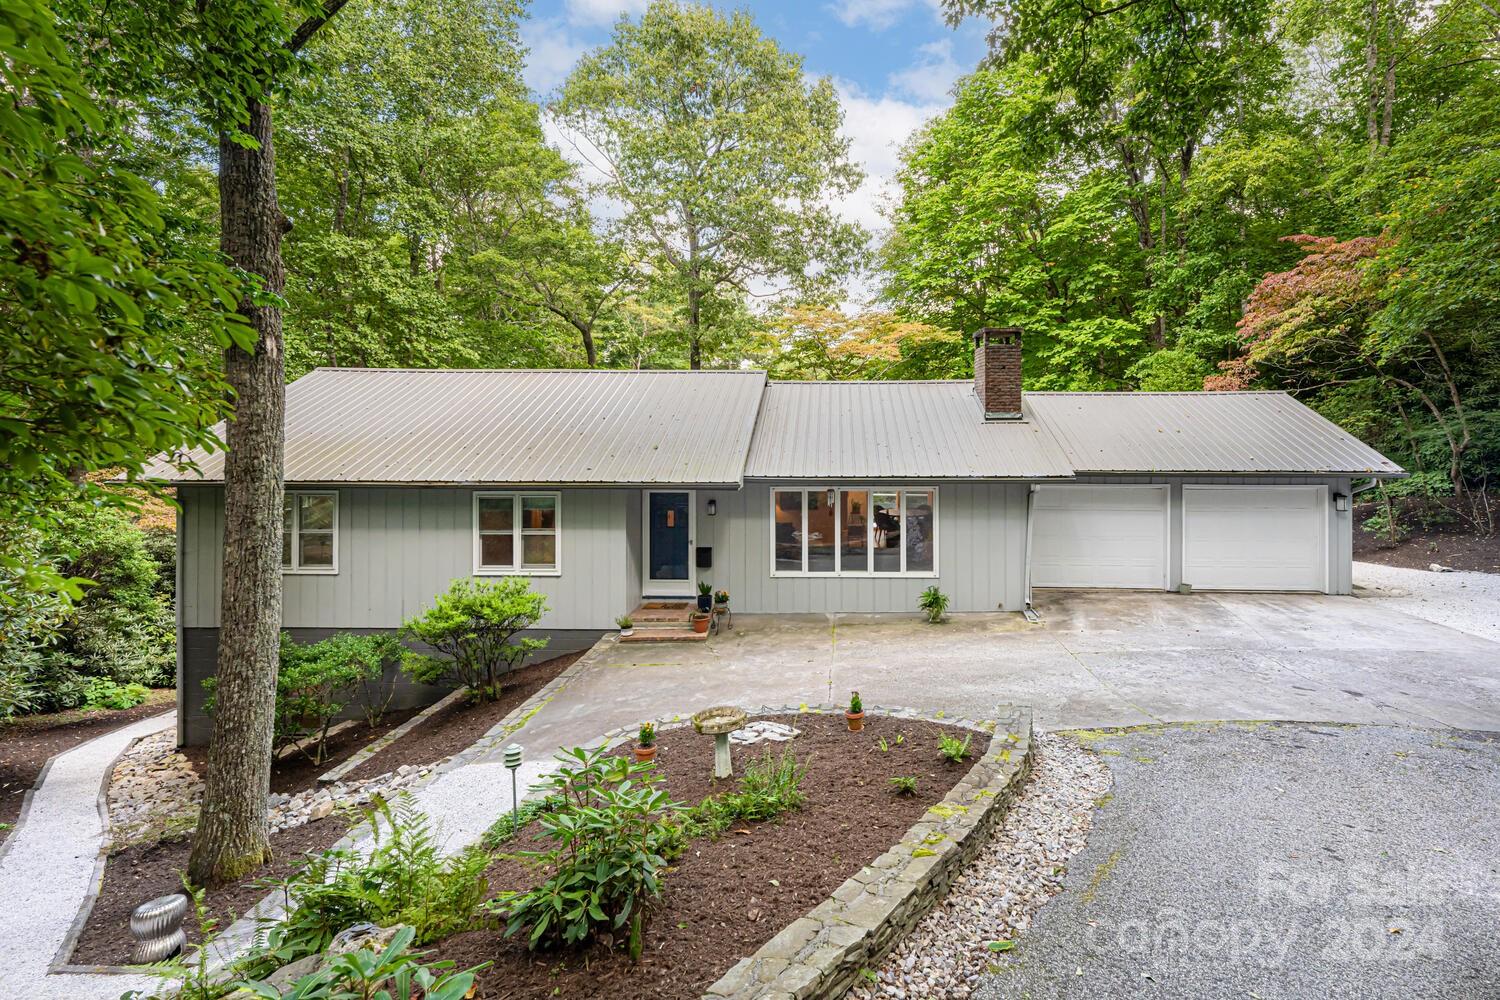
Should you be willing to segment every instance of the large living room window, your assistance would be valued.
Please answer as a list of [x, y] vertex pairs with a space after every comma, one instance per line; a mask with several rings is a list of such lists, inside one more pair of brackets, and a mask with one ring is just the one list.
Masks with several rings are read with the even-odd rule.
[[826, 487], [807, 489], [774, 488], [771, 492], [772, 520], [772, 575], [839, 576], [936, 576], [936, 489], [931, 487], [869, 488]]
[[524, 574], [529, 575], [557, 575], [560, 571], [560, 494], [554, 493], [485, 491], [474, 493], [474, 571], [476, 575]]
[[310, 573], [332, 574], [337, 572], [336, 530], [338, 509], [338, 493], [331, 491], [289, 491], [284, 492], [283, 516], [282, 569], [284, 573]]

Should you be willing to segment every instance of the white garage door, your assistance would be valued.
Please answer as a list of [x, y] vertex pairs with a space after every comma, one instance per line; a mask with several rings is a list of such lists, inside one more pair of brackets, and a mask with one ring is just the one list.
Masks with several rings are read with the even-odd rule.
[[1325, 591], [1328, 560], [1326, 536], [1328, 518], [1325, 488], [1314, 486], [1223, 487], [1183, 487], [1183, 581], [1198, 589]]
[[1039, 486], [1033, 499], [1032, 550], [1032, 585], [1043, 587], [1162, 589], [1166, 586], [1167, 488], [1151, 486], [1069, 486]]

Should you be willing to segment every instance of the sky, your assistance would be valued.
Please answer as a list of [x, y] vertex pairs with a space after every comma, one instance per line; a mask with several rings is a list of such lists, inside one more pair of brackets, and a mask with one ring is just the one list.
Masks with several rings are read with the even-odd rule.
[[[986, 24], [970, 19], [954, 30], [944, 22], [938, 0], [747, 0], [739, 3], [715, 2], [717, 6], [750, 11], [762, 31], [776, 39], [783, 49], [802, 54], [809, 75], [831, 77], [844, 105], [846, 134], [851, 140], [851, 156], [867, 173], [865, 183], [840, 205], [843, 215], [878, 233], [885, 226], [879, 210], [898, 165], [898, 148], [913, 131], [951, 103], [950, 90], [958, 76], [974, 68], [985, 52]], [[649, 0], [532, 0], [530, 20], [523, 25], [522, 38], [529, 51], [525, 81], [543, 98], [559, 86], [583, 53], [608, 42], [612, 25], [621, 14], [639, 15]]]

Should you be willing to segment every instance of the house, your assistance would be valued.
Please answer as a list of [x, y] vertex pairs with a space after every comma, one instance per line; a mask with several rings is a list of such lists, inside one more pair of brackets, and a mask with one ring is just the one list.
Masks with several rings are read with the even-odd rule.
[[[538, 627], [556, 652], [585, 647], [647, 598], [689, 598], [700, 579], [730, 591], [737, 613], [910, 612], [922, 590], [934, 583], [950, 595], [952, 612], [1022, 611], [1036, 587], [1351, 592], [1353, 480], [1405, 475], [1398, 466], [1284, 393], [1022, 393], [1020, 331], [988, 329], [976, 333], [974, 381], [825, 383], [772, 381], [755, 371], [317, 370], [287, 387], [284, 626], [307, 641], [338, 630], [393, 630], [460, 576], [526, 575], [551, 605]], [[184, 740], [207, 740], [200, 681], [215, 670], [223, 527], [222, 454], [195, 454], [200, 472], [187, 478], [161, 463], [147, 471], [179, 486], [179, 693]]]

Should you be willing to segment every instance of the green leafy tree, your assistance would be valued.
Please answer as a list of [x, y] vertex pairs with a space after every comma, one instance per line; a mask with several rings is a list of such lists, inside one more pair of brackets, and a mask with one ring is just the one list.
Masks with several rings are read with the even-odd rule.
[[658, 0], [635, 23], [622, 18], [609, 45], [584, 56], [564, 86], [552, 111], [606, 176], [601, 192], [622, 206], [621, 233], [628, 247], [640, 255], [664, 295], [675, 301], [683, 319], [689, 366], [698, 369], [722, 347], [725, 329], [715, 312], [720, 300], [741, 300], [759, 282], [806, 296], [847, 274], [863, 245], [864, 233], [836, 217], [828, 201], [853, 189], [861, 175], [847, 158], [848, 141], [839, 135], [842, 113], [830, 80], [807, 81], [801, 60], [762, 34], [747, 13], [723, 14], [709, 7]]
[[[0, 228], [7, 234], [0, 260], [0, 313], [6, 329], [0, 344], [0, 520], [13, 528], [25, 525], [47, 532], [58, 511], [74, 500], [128, 505], [130, 495], [101, 488], [84, 474], [111, 467], [135, 468], [156, 452], [217, 444], [210, 428], [223, 413], [225, 383], [216, 366], [186, 347], [189, 328], [204, 331], [219, 347], [253, 342], [247, 327], [233, 316], [238, 287], [227, 267], [176, 238], [164, 219], [161, 197], [122, 163], [119, 122], [91, 91], [77, 59], [66, 49], [48, 4], [18, 0], [0, 14]], [[28, 593], [50, 590], [81, 598], [80, 583], [58, 575], [54, 562], [28, 558], [26, 549], [7, 544], [25, 531], [0, 533], [0, 566], [12, 585], [0, 590], [0, 604], [29, 600]]]
[[455, 579], [447, 592], [438, 596], [432, 608], [404, 622], [401, 633], [407, 641], [427, 645], [439, 655], [408, 652], [403, 668], [420, 683], [450, 682], [466, 686], [477, 701], [493, 700], [500, 695], [505, 674], [519, 667], [527, 655], [546, 646], [546, 640], [515, 637], [535, 624], [546, 610], [546, 597], [531, 590], [528, 579], [513, 577], [492, 581]]

